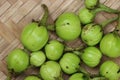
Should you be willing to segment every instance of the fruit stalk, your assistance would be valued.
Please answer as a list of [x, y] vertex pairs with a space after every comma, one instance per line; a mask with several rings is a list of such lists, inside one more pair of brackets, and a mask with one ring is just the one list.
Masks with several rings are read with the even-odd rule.
[[6, 80], [11, 80], [11, 72], [9, 70]]
[[107, 19], [107, 20], [100, 23], [101, 27], [103, 28], [108, 25], [108, 24], [113, 22], [119, 19], [117, 18], [119, 17], [113, 17], [115, 18]]
[[42, 18], [39, 22], [38, 25], [41, 26], [46, 26], [46, 23], [48, 18], [49, 12], [48, 7], [44, 4], [40, 5], [42, 6], [44, 10], [44, 14]]
[[110, 13], [115, 13], [116, 14], [120, 12], [120, 11], [113, 9], [105, 5], [100, 3], [99, 6], [99, 8], [103, 9], [103, 11]]
[[120, 12], [118, 15], [118, 21], [117, 21], [118, 23], [117, 28], [116, 26], [115, 31], [120, 31]]

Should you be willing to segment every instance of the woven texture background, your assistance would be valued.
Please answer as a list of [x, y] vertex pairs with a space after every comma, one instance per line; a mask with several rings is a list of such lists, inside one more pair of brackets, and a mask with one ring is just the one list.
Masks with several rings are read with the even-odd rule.
[[[0, 80], [5, 80], [8, 72], [6, 66], [6, 64], [5, 59], [8, 53], [15, 48], [20, 47], [18, 48], [22, 47], [22, 46], [19, 40], [21, 32], [25, 25], [31, 22], [32, 19], [37, 19], [35, 20], [41, 19], [41, 18], [43, 14], [43, 9], [41, 8], [41, 4], [43, 4], [43, 3], [47, 5], [49, 9], [50, 13], [50, 21], [51, 21], [55, 20], [57, 16], [64, 12], [75, 12], [77, 13], [79, 9], [84, 7], [84, 0], [0, 0]], [[120, 10], [120, 0], [100, 0], [100, 2], [105, 4], [107, 6], [111, 7], [111, 8]], [[98, 14], [97, 15], [95, 20], [98, 24], [99, 23], [102, 21], [115, 16], [114, 14], [110, 14], [102, 12]], [[20, 76], [15, 77], [11, 80], [23, 80], [23, 78], [24, 76], [30, 74], [28, 73], [32, 73], [36, 72], [31, 69], [30, 70], [25, 72], [25, 73], [20, 75]], [[109, 25], [104, 29], [105, 33], [107, 33], [115, 29], [116, 23], [114, 23]], [[99, 73], [98, 72], [98, 67], [97, 67], [93, 69], [88, 67], [83, 64], [84, 68], [93, 74]], [[74, 46], [80, 44], [82, 44], [78, 41], [80, 39], [68, 43], [69, 46], [73, 46], [73, 44], [75, 44]], [[111, 59], [113, 60], [117, 63], [120, 64], [120, 58], [116, 58], [118, 59]], [[105, 57], [101, 60], [104, 61], [110, 58]], [[56, 36], [54, 35], [52, 35], [51, 38], [56, 38]]]

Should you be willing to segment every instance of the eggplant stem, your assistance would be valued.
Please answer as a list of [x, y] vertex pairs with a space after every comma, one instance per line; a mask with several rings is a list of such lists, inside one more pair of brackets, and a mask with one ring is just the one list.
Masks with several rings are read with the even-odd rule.
[[116, 28], [115, 29], [116, 31], [120, 31], [120, 12], [118, 15], [118, 24]]
[[6, 80], [12, 80], [12, 77], [11, 70], [8, 69], [8, 74]]
[[78, 71], [83, 73], [86, 78], [89, 79], [90, 78], [90, 74], [83, 68], [80, 66], [78, 70]]
[[110, 13], [115, 13], [116, 14], [120, 13], [120, 11], [118, 10], [113, 9], [105, 5], [100, 3], [98, 7], [102, 9], [103, 9], [103, 11]]
[[53, 24], [49, 25], [48, 24], [46, 28], [48, 29], [46, 30], [55, 31], [55, 25]]
[[44, 14], [41, 20], [39, 21], [38, 25], [41, 26], [46, 26], [46, 24], [48, 17], [49, 13], [48, 8], [45, 4], [40, 5], [42, 6], [44, 10]]
[[119, 19], [117, 18], [119, 17], [113, 17], [115, 18], [108, 19], [100, 23], [101, 27], [103, 28], [109, 24]]
[[95, 15], [100, 12], [104, 11], [104, 9], [100, 8], [96, 8], [92, 10], [91, 11], [93, 15]]

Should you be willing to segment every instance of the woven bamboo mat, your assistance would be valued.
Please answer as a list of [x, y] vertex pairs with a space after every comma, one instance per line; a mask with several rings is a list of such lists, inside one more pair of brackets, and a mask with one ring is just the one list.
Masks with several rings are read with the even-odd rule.
[[[43, 11], [41, 7], [41, 4], [45, 3], [49, 8], [50, 14], [50, 21], [53, 20], [55, 20], [57, 16], [64, 12], [75, 12], [77, 13], [80, 8], [84, 7], [84, 0], [0, 0], [0, 80], [5, 80], [8, 71], [7, 71], [5, 59], [8, 53], [15, 48], [20, 47], [18, 48], [22, 48], [22, 46], [19, 40], [21, 32], [23, 28], [26, 24], [30, 23], [32, 19], [36, 19], [36, 20], [40, 19], [43, 14]], [[101, 3], [103, 3], [108, 6], [114, 9], [116, 9], [120, 10], [120, 0], [100, 0]], [[95, 21], [98, 23], [102, 21], [111, 17], [115, 16], [115, 15], [102, 12], [98, 14], [97, 15]], [[25, 76], [31, 73], [36, 73], [37, 70], [35, 70], [29, 69], [29, 70], [19, 76], [13, 78], [12, 80], [23, 80], [24, 76]], [[93, 69], [86, 66], [82, 65], [89, 72], [91, 72], [91, 74], [94, 74], [98, 73], [98, 67], [97, 67]], [[104, 29], [105, 31], [105, 33], [107, 33], [113, 30], [116, 25], [116, 23], [112, 23], [114, 24], [109, 25]], [[66, 43], [70, 46], [75, 46], [82, 43], [79, 41], [78, 41], [79, 39], [72, 42]], [[116, 63], [120, 64], [120, 58], [116, 58], [118, 59], [111, 59], [114, 60]], [[51, 34], [50, 38], [57, 38], [56, 36], [51, 33], [52, 35]], [[105, 57], [101, 60], [104, 61], [108, 59], [109, 58]]]

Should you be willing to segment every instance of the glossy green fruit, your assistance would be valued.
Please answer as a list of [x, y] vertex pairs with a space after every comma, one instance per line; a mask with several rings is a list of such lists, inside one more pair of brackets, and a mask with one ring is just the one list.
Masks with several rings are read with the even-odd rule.
[[35, 22], [31, 23], [26, 26], [25, 27], [22, 32], [21, 37], [21, 41], [22, 43], [25, 47], [26, 48], [30, 50], [31, 51], [37, 51], [41, 49], [42, 47], [43, 49], [43, 46], [47, 43], [49, 35], [48, 34], [47, 29], [43, 26], [38, 26], [38, 23], [33, 23]]
[[18, 73], [23, 72], [26, 68], [27, 70], [27, 68], [29, 64], [29, 57], [27, 53], [20, 49], [16, 49], [12, 51], [8, 54], [7, 59], [7, 63], [8, 69], [13, 70], [13, 71]]
[[82, 59], [84, 63], [90, 67], [94, 67], [98, 65], [99, 64], [102, 57], [102, 54], [98, 48], [94, 47], [88, 47], [84, 49], [82, 55], [81, 54], [81, 59]]
[[93, 23], [89, 24], [88, 24], [84, 26], [81, 33], [81, 37], [84, 43], [85, 43], [89, 46], [93, 46], [99, 43], [102, 38], [103, 34], [103, 31], [101, 26]]
[[61, 59], [60, 58], [60, 62], [59, 62], [61, 67], [64, 72], [68, 74], [72, 74], [78, 71], [78, 70], [80, 66], [79, 63], [80, 65], [80, 58], [76, 55], [73, 53], [65, 53]]
[[58, 41], [57, 40], [53, 40], [49, 42], [45, 47], [45, 51], [46, 55], [49, 60], [57, 60], [62, 56], [64, 48], [64, 45]]
[[94, 9], [98, 3], [100, 1], [98, 0], [85, 0], [85, 6], [89, 9]]
[[80, 10], [78, 14], [81, 22], [83, 24], [87, 24], [93, 22], [95, 15], [96, 14], [94, 14], [89, 10], [86, 8], [84, 8]]
[[115, 62], [111, 61], [105, 61], [100, 67], [100, 74], [105, 77], [109, 79], [110, 80], [119, 80], [120, 76], [120, 71], [119, 73], [120, 68]]
[[48, 61], [42, 65], [40, 69], [40, 74], [43, 79], [44, 80], [59, 80], [59, 79], [61, 76], [61, 68], [59, 64], [57, 62], [53, 61]]
[[45, 62], [46, 58], [45, 54], [41, 51], [35, 51], [37, 52], [32, 52], [30, 55], [30, 61], [31, 65], [33, 65], [37, 67], [41, 66], [41, 65]]
[[120, 56], [120, 38], [117, 34], [113, 33], [109, 33], [105, 35], [102, 39], [100, 43], [100, 49], [105, 56], [106, 54], [106, 56], [115, 58]]
[[68, 12], [61, 14], [56, 21], [55, 26], [56, 24], [56, 32], [58, 36], [64, 40], [69, 41], [73, 40], [79, 37], [79, 36], [81, 32], [81, 24], [78, 16], [75, 14], [71, 12], [68, 13]]
[[83, 75], [82, 73], [76, 73], [72, 75], [71, 75], [68, 80], [84, 80]]
[[41, 79], [35, 76], [28, 76], [23, 80], [41, 80]]

